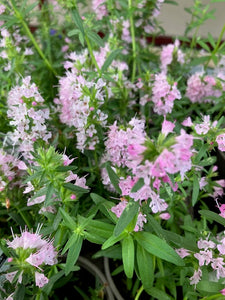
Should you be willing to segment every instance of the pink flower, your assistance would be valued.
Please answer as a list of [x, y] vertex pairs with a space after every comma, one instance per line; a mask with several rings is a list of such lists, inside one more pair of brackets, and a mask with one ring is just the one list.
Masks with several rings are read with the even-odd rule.
[[198, 248], [201, 249], [208, 250], [208, 248], [214, 249], [216, 246], [216, 244], [214, 242], [206, 240], [200, 239], [197, 244]]
[[183, 121], [182, 124], [183, 126], [190, 127], [193, 125], [192, 121], [190, 117], [189, 117]]
[[112, 210], [111, 211], [116, 214], [116, 215], [118, 219], [121, 215], [123, 211], [126, 207], [128, 202], [124, 200], [125, 201], [122, 201], [118, 204], [110, 209]]
[[216, 88], [215, 86], [216, 82], [214, 77], [208, 75], [204, 77], [202, 73], [196, 73], [190, 77], [187, 82], [187, 86], [186, 95], [193, 103], [196, 102], [202, 103], [203, 102], [210, 102], [214, 101], [209, 98], [213, 96], [217, 97], [221, 96], [221, 91], [217, 89]]
[[202, 272], [200, 268], [199, 269], [194, 271], [194, 275], [190, 278], [190, 283], [191, 285], [195, 284], [195, 285], [200, 281], [202, 274]]
[[105, 0], [92, 0], [92, 8], [93, 10], [96, 14], [97, 20], [101, 20], [103, 17], [108, 15], [108, 11], [107, 10], [106, 5], [103, 4], [107, 1]]
[[160, 73], [155, 75], [155, 81], [153, 85], [152, 92], [152, 100], [154, 104], [154, 109], [153, 107], [154, 112], [155, 112], [160, 115], [165, 115], [172, 112], [173, 107], [174, 103], [173, 103], [175, 99], [180, 99], [181, 95], [175, 84], [171, 85], [168, 83], [166, 75], [164, 73]]
[[40, 289], [41, 288], [48, 283], [49, 280], [48, 279], [45, 275], [38, 272], [35, 272], [35, 279], [36, 287], [37, 285]]
[[177, 39], [174, 44], [168, 44], [167, 46], [163, 46], [160, 57], [161, 63], [161, 70], [166, 73], [167, 71], [167, 66], [171, 64], [175, 59], [181, 64], [185, 63], [184, 62], [184, 53], [178, 48], [179, 46], [179, 42]]
[[140, 212], [139, 212], [136, 225], [135, 226], [134, 230], [135, 232], [143, 230], [144, 223], [145, 223], [147, 222], [146, 215], [144, 215]]
[[171, 122], [166, 120], [165, 118], [162, 124], [162, 133], [166, 136], [169, 134], [167, 133], [172, 133], [175, 126], [175, 124]]
[[161, 213], [159, 216], [161, 219], [166, 220], [170, 219], [171, 215], [168, 213]]
[[178, 248], [180, 249], [175, 249], [175, 250], [180, 257], [183, 258], [190, 255], [190, 253], [187, 249], [183, 248]]
[[203, 266], [204, 264], [208, 265], [211, 262], [212, 258], [212, 251], [210, 250], [202, 251], [202, 249], [199, 253], [195, 253], [194, 255], [199, 261], [199, 266]]
[[225, 151], [225, 134], [221, 134], [216, 137], [216, 141], [218, 145], [218, 149], [221, 151]]
[[7, 280], [8, 280], [11, 284], [13, 280], [18, 271], [14, 271], [14, 272], [7, 273], [5, 276]]

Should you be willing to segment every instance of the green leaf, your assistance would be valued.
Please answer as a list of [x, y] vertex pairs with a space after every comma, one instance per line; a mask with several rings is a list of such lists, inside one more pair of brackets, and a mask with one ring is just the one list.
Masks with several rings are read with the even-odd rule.
[[192, 200], [192, 205], [193, 207], [196, 203], [198, 199], [199, 191], [200, 187], [199, 186], [199, 179], [197, 175], [194, 175], [193, 178], [193, 185]]
[[144, 288], [147, 292], [151, 290], [153, 284], [154, 278], [154, 267], [153, 258], [151, 254], [144, 249], [141, 245], [137, 244], [137, 263], [140, 276]]
[[195, 240], [188, 238], [186, 238], [175, 233], [171, 231], [163, 230], [163, 233], [166, 238], [167, 241], [169, 241], [174, 244], [179, 248], [184, 248], [188, 250], [190, 250], [194, 252], [197, 252], [198, 250]]
[[52, 290], [53, 286], [55, 283], [56, 282], [63, 276], [64, 276], [65, 272], [64, 274], [64, 270], [61, 270], [50, 278], [48, 283], [42, 288], [42, 291], [48, 295], [49, 295]]
[[79, 235], [77, 233], [73, 233], [70, 237], [62, 251], [62, 255], [65, 254], [66, 251], [74, 244], [75, 244], [78, 239]]
[[225, 218], [224, 218], [213, 212], [208, 210], [200, 210], [199, 213], [204, 217], [209, 220], [212, 220], [224, 226], [225, 226]]
[[77, 9], [73, 9], [71, 12], [73, 20], [78, 28], [84, 37], [85, 34], [83, 26], [83, 23], [81, 18]]
[[104, 250], [108, 248], [113, 245], [127, 236], [128, 235], [124, 232], [122, 232], [119, 236], [115, 237], [113, 234], [109, 239], [106, 240], [102, 246], [102, 250]]
[[25, 298], [25, 286], [21, 284], [19, 284], [16, 289], [14, 294], [13, 297], [14, 300], [20, 300]]
[[79, 29], [74, 29], [68, 32], [68, 36], [71, 37], [71, 36], [79, 34], [80, 30], [79, 32]]
[[199, 39], [198, 43], [202, 48], [209, 52], [210, 52], [210, 49], [208, 45], [204, 42], [200, 40]]
[[120, 260], [122, 259], [121, 246], [120, 244], [117, 244], [113, 246], [104, 250], [101, 250], [94, 254], [93, 257], [93, 258], [106, 257], [112, 258], [115, 259], [120, 259]]
[[133, 202], [128, 202], [127, 206], [126, 207], [122, 213], [115, 227], [114, 231], [114, 235], [116, 236], [120, 235], [123, 231], [129, 224], [134, 218], [137, 214], [139, 209], [139, 202], [135, 202], [135, 201]]
[[28, 13], [36, 7], [39, 3], [38, 1], [36, 2], [35, 2], [32, 4], [28, 6], [27, 7], [24, 11], [24, 15], [28, 14]]
[[105, 238], [94, 233], [93, 232], [91, 233], [85, 231], [85, 238], [90, 242], [95, 244], [99, 244], [102, 245], [105, 241], [106, 239]]
[[74, 230], [77, 226], [77, 225], [74, 220], [70, 217], [68, 213], [66, 213], [60, 206], [59, 210], [62, 216], [66, 226], [72, 230]]
[[209, 157], [205, 159], [204, 160], [199, 162], [199, 166], [207, 166], [215, 164], [215, 163], [217, 159], [215, 156], [210, 156], [212, 157]]
[[46, 206], [46, 207], [50, 205], [51, 199], [54, 192], [54, 188], [53, 184], [49, 184], [47, 187], [46, 198], [45, 196], [44, 206]]
[[154, 287], [153, 288], [152, 286], [151, 291], [148, 291], [149, 295], [151, 295], [154, 299], [163, 300], [161, 299], [166, 300], [171, 300], [171, 298], [164, 292]]
[[98, 235], [105, 238], [109, 238], [112, 234], [114, 229], [114, 225], [104, 222], [96, 220], [90, 220], [86, 227], [85, 228], [88, 232], [97, 234]]
[[132, 278], [133, 277], [134, 265], [134, 244], [132, 236], [129, 233], [122, 241], [122, 258], [124, 267], [124, 271], [126, 275], [128, 278]]
[[139, 178], [139, 179], [132, 188], [131, 191], [132, 193], [136, 192], [141, 188], [144, 186], [144, 179], [143, 178]]
[[172, 263], [179, 266], [184, 266], [184, 262], [183, 261], [173, 248], [168, 245], [165, 241], [150, 233], [142, 231], [143, 232], [136, 232], [135, 231], [134, 236], [138, 243], [148, 252], [162, 259]]
[[66, 183], [62, 186], [65, 188], [78, 193], [89, 193], [89, 189], [86, 189], [79, 186], [75, 185], [71, 183]]
[[192, 66], [204, 64], [206, 62], [212, 57], [210, 56], [202, 56], [204, 57], [199, 57], [192, 60], [189, 65]]
[[100, 47], [104, 47], [104, 43], [101, 37], [96, 33], [92, 31], [87, 31], [86, 33], [87, 37], [95, 43]]
[[36, 178], [41, 178], [43, 174], [43, 172], [41, 171], [37, 171], [39, 172], [36, 172], [33, 174], [27, 177], [23, 182], [23, 183], [27, 183], [27, 182], [31, 181]]
[[117, 49], [112, 52], [110, 54], [105, 61], [101, 69], [104, 73], [106, 71], [113, 61], [121, 51], [121, 49]]
[[113, 202], [109, 201], [98, 195], [94, 193], [91, 193], [90, 196], [94, 202], [95, 204], [100, 206], [99, 208], [104, 215], [106, 215], [106, 217], [110, 217], [111, 220], [115, 223], [117, 223], [118, 218], [116, 216], [111, 210], [111, 209], [115, 204]]
[[216, 46], [216, 44], [212, 35], [210, 35], [212, 34], [208, 32], [208, 39], [212, 47], [215, 48]]
[[147, 213], [147, 211], [148, 210], [144, 209], [145, 215], [146, 213], [148, 223], [151, 227], [152, 229], [156, 234], [158, 236], [162, 239], [165, 239], [165, 237], [163, 229], [160, 225], [151, 214]]
[[195, 164], [198, 164], [203, 156], [205, 155], [208, 149], [208, 144], [203, 144], [198, 152], [198, 153], [195, 158], [194, 161]]
[[197, 289], [211, 294], [211, 293], [215, 294], [213, 293], [220, 293], [218, 292], [224, 288], [224, 284], [216, 282], [212, 282], [207, 280], [208, 281], [204, 280], [201, 280], [197, 285]]
[[225, 2], [225, 0], [211, 0], [211, 3], [224, 2]]
[[178, 3], [176, 1], [170, 0], [165, 0], [165, 2], [163, 3], [175, 5], [178, 6]]
[[75, 264], [79, 256], [81, 249], [83, 241], [83, 239], [79, 234], [78, 236], [75, 243], [70, 246], [67, 256], [66, 264], [65, 269], [65, 274], [66, 276], [72, 271]]
[[56, 172], [63, 172], [72, 171], [77, 169], [77, 166], [60, 166], [56, 168]]
[[109, 176], [111, 182], [117, 192], [117, 193], [121, 195], [122, 193], [122, 192], [119, 186], [119, 181], [120, 181], [118, 176], [108, 163], [106, 165], [106, 169]]

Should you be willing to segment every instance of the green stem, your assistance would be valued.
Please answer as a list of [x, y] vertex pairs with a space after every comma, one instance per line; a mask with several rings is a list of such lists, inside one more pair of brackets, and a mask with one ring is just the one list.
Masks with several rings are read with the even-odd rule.
[[133, 15], [131, 11], [132, 7], [132, 0], [128, 0], [129, 12], [130, 18], [129, 16], [130, 23], [130, 27], [132, 42], [132, 60], [133, 58], [132, 74], [131, 81], [134, 82], [136, 73], [136, 48], [135, 33], [133, 17]]
[[91, 56], [92, 61], [95, 66], [100, 77], [101, 77], [101, 71], [98, 65], [94, 55], [93, 52], [90, 41], [89, 40], [86, 34], [85, 37], [85, 41], [86, 41], [90, 56]]
[[30, 222], [27, 218], [23, 211], [22, 211], [19, 209], [18, 211], [24, 221], [28, 227], [28, 229], [31, 229], [32, 226], [31, 226]]
[[134, 300], [138, 300], [140, 296], [144, 289], [143, 284], [140, 289], [138, 291]]
[[57, 75], [57, 73], [52, 66], [48, 60], [45, 56], [35, 39], [29, 28], [27, 24], [24, 20], [22, 16], [13, 3], [11, 1], [12, 6], [14, 10], [15, 14], [20, 21], [23, 26], [25, 31], [27, 35], [30, 39], [37, 51], [41, 58], [42, 58], [49, 69], [56, 77]]

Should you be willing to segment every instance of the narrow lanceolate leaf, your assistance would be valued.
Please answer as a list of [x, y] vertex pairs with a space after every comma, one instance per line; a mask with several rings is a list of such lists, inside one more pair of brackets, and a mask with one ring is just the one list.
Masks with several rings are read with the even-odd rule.
[[74, 9], [71, 11], [73, 20], [78, 28], [84, 37], [85, 34], [83, 26], [83, 23], [81, 18], [77, 9]]
[[117, 49], [112, 52], [111, 53], [107, 58], [104, 63], [101, 69], [103, 72], [106, 71], [113, 61], [121, 51], [120, 49]]
[[66, 226], [72, 230], [74, 230], [77, 226], [76, 222], [70, 217], [70, 215], [65, 212], [66, 211], [61, 208], [59, 208], [59, 210], [62, 216]]
[[56, 168], [56, 172], [64, 172], [76, 170], [78, 167], [76, 166], [60, 166]]
[[124, 270], [125, 273], [128, 278], [132, 278], [133, 277], [134, 265], [134, 244], [133, 239], [130, 234], [122, 240], [122, 258], [123, 262]]
[[88, 193], [89, 191], [89, 190], [73, 184], [71, 183], [65, 183], [63, 186], [67, 189], [71, 190], [75, 192], [82, 193]]
[[95, 43], [100, 47], [104, 47], [104, 43], [100, 36], [96, 33], [92, 31], [87, 31], [86, 34], [90, 40], [91, 40]]
[[106, 169], [109, 176], [111, 182], [115, 189], [118, 193], [119, 194], [121, 195], [122, 194], [121, 190], [119, 186], [119, 178], [118, 176], [108, 163], [106, 165]]
[[144, 288], [147, 292], [150, 291], [153, 284], [154, 278], [154, 269], [153, 258], [151, 254], [144, 249], [141, 245], [137, 244], [137, 261], [139, 273], [142, 283]]
[[153, 287], [152, 286], [151, 291], [147, 292], [153, 297], [153, 299], [163, 300], [161, 299], [166, 300], [171, 300], [171, 297], [168, 296], [168, 294], [161, 290], [157, 288]]
[[140, 178], [132, 188], [131, 191], [132, 193], [137, 192], [140, 188], [144, 186], [144, 179], [142, 178]]
[[225, 218], [222, 217], [215, 213], [211, 211], [205, 210], [200, 210], [199, 213], [204, 217], [209, 220], [212, 220], [224, 226], [225, 226]]
[[91, 193], [90, 196], [96, 205], [99, 205], [99, 208], [103, 214], [110, 218], [114, 223], [116, 223], [118, 219], [115, 214], [111, 211], [111, 209], [115, 204], [113, 202], [109, 201], [98, 195], [94, 193]]
[[46, 197], [45, 199], [44, 206], [46, 206], [46, 207], [50, 205], [54, 191], [54, 186], [51, 184], [50, 183], [47, 187]]
[[78, 238], [79, 237], [77, 233], [73, 233], [70, 237], [62, 251], [62, 255], [65, 254], [65, 253], [71, 246], [75, 244]]
[[13, 296], [13, 299], [18, 300], [24, 299], [25, 293], [25, 286], [21, 284], [19, 284], [16, 289]]
[[137, 214], [139, 209], [139, 203], [137, 202], [129, 202], [121, 215], [116, 225], [114, 230], [114, 234], [115, 236], [119, 236], [123, 231], [129, 224], [134, 218]]
[[209, 280], [205, 281], [207, 280], [201, 280], [197, 285], [197, 289], [211, 294], [212, 292], [212, 294], [219, 293], [219, 291], [223, 289], [224, 287], [225, 286], [221, 283], [208, 281]]
[[199, 191], [199, 181], [198, 176], [194, 175], [193, 180], [193, 185], [192, 200], [192, 205], [193, 207], [196, 203], [198, 199]]
[[79, 234], [78, 236], [75, 243], [70, 246], [67, 256], [66, 264], [65, 269], [65, 274], [66, 276], [72, 271], [75, 264], [79, 256], [81, 250], [83, 239]]
[[150, 233], [141, 231], [143, 232], [136, 232], [135, 231], [134, 236], [138, 243], [139, 244], [148, 252], [162, 259], [172, 263], [179, 266], [184, 266], [184, 262], [183, 261], [173, 248], [168, 245], [164, 240], [162, 240], [158, 237]]
[[124, 232], [122, 233], [118, 236], [116, 238], [113, 234], [109, 239], [106, 240], [102, 246], [102, 250], [106, 249], [113, 245], [119, 241], [120, 241], [124, 238], [125, 238], [127, 234]]

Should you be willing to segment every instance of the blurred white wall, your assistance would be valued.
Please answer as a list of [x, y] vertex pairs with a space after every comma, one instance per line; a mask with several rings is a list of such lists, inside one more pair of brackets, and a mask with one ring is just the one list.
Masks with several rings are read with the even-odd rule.
[[[176, 0], [179, 5], [177, 6], [169, 4], [162, 4], [161, 12], [158, 18], [162, 25], [165, 29], [166, 35], [170, 35], [175, 36], [183, 35], [187, 22], [190, 22], [190, 15], [186, 12], [184, 10], [185, 7], [189, 7], [193, 5], [194, 0]], [[215, 16], [215, 20], [209, 20], [200, 28], [199, 33], [202, 36], [207, 36], [209, 31], [216, 39], [220, 33], [225, 22], [225, 2], [217, 2], [219, 3], [214, 3], [210, 5], [211, 9], [216, 8]], [[91, 8], [91, 0], [87, 0], [88, 5], [85, 7], [85, 11]], [[206, 4], [214, 0], [201, 0]], [[28, 2], [32, 3], [37, 1], [35, 0], [29, 0]], [[36, 23], [34, 19], [32, 23]], [[225, 35], [224, 38], [225, 40]]]
[[[189, 7], [193, 5], [194, 0], [177, 0], [178, 6], [173, 5], [169, 4], [163, 4], [161, 10], [161, 14], [159, 15], [159, 19], [162, 25], [165, 29], [167, 35], [173, 35], [177, 36], [179, 35], [183, 35], [187, 22], [190, 22], [190, 14], [183, 10], [185, 7]], [[201, 28], [200, 26], [199, 35], [206, 37], [209, 31], [216, 39], [218, 37], [225, 23], [225, 2], [217, 2], [219, 3], [214, 3], [210, 5], [210, 9], [216, 8], [215, 16], [215, 20], [207, 20], [205, 24]], [[210, 0], [203, 0], [202, 2], [207, 5], [210, 1]]]

